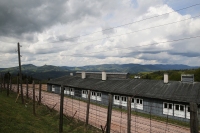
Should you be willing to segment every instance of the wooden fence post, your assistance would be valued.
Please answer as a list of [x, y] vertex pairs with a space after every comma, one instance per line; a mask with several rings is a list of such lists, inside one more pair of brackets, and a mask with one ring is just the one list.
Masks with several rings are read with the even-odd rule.
[[2, 92], [2, 74], [1, 72], [0, 79], [0, 92]]
[[26, 98], [28, 99], [29, 98], [28, 93], [28, 79], [26, 79]]
[[19, 76], [17, 76], [17, 92], [19, 95]]
[[0, 79], [1, 85], [0, 83], [1, 87], [0, 85], [1, 92], [2, 90], [2, 73], [0, 73]]
[[9, 96], [9, 85], [10, 79], [9, 81], [9, 77], [8, 75], [7, 84], [7, 89], [6, 87], [7, 92], [7, 96]]
[[22, 104], [24, 104], [24, 99], [23, 92], [22, 79], [23, 78], [20, 78], [20, 82], [21, 90], [21, 96]]
[[10, 77], [10, 90], [12, 90], [12, 79]]
[[[42, 86], [40, 81], [39, 86], [39, 99], [38, 103], [40, 106], [41, 102], [41, 88]], [[61, 91], [62, 91], [62, 90], [61, 89]]]
[[112, 110], [113, 99], [113, 95], [111, 94], [109, 94], [109, 101], [107, 115], [107, 124], [106, 133], [110, 133], [111, 126], [111, 122]]
[[7, 88], [5, 86], [5, 74], [3, 77], [3, 89]]
[[89, 116], [90, 102], [90, 98], [91, 92], [92, 91], [88, 90], [88, 97], [87, 106], [86, 119], [86, 127], [88, 125], [89, 121]]
[[193, 133], [198, 133], [198, 110], [197, 112], [198, 108], [196, 103], [192, 103], [191, 101], [190, 106], [190, 132]]
[[35, 84], [33, 80], [33, 114], [36, 115], [35, 110]]
[[127, 102], [127, 133], [131, 133], [131, 97], [128, 97]]
[[59, 127], [59, 133], [62, 133], [63, 131], [63, 110], [64, 96], [64, 89], [62, 84], [61, 86], [61, 90], [60, 103], [60, 114]]

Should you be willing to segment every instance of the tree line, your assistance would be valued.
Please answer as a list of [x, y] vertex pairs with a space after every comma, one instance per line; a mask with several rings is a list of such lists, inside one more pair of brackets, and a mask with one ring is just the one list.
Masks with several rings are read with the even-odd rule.
[[[17, 83], [19, 80], [18, 81], [19, 77], [19, 73], [17, 74], [12, 74], [11, 76], [10, 72], [6, 72], [8, 73], [1, 73], [1, 81], [3, 81], [3, 78], [5, 82], [9, 82], [11, 80], [13, 84], [17, 84]], [[25, 84], [27, 79], [29, 85], [30, 84], [34, 81], [32, 80], [37, 81], [39, 81], [31, 76], [24, 74], [22, 74], [22, 83]]]
[[[200, 82], [200, 68], [196, 69], [192, 69], [182, 70], [173, 70], [161, 71], [149, 72], [145, 72], [137, 74], [138, 76], [139, 74], [140, 78], [145, 79], [162, 80], [164, 79], [164, 73], [168, 73], [169, 80], [174, 81], [181, 81], [181, 74], [194, 74], [194, 81], [196, 82]], [[134, 78], [134, 74], [130, 76], [130, 78]]]

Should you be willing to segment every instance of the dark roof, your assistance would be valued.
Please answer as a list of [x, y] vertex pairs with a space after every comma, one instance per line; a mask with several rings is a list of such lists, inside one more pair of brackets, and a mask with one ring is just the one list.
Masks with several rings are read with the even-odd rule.
[[[106, 72], [106, 74], [118, 74], [121, 75], [119, 74], [126, 75], [130, 73], [115, 72]], [[87, 75], [87, 73], [90, 74], [102, 74], [102, 72], [85, 72]], [[75, 73], [79, 74], [83, 73], [78, 71]]]
[[164, 84], [162, 80], [158, 80], [138, 79], [121, 79], [107, 80], [103, 81], [100, 79], [95, 79], [89, 78], [83, 79], [79, 77], [75, 76], [66, 76], [60, 78], [54, 79], [49, 81], [48, 84], [52, 84], [59, 85], [63, 84], [64, 86], [77, 87], [75, 88], [88, 89], [98, 91], [111, 93], [116, 94], [142, 97], [152, 98], [182, 102], [195, 102], [200, 103], [200, 93], [199, 95], [200, 87], [200, 83], [198, 82], [189, 83], [185, 82], [177, 81], [169, 81], [169, 83], [165, 84]]
[[[109, 79], [127, 79], [129, 74], [130, 73], [126, 73], [114, 72], [106, 72], [107, 78], [107, 79], [111, 80]], [[86, 76], [86, 78], [101, 79], [102, 79], [102, 72], [85, 72]], [[79, 77], [81, 77], [82, 72], [76, 72], [76, 76]]]

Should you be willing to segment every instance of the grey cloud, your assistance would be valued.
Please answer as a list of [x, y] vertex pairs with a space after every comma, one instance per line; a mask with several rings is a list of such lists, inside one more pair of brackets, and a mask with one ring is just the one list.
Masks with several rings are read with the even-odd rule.
[[106, 29], [101, 32], [106, 35], [108, 35], [113, 34], [118, 31], [114, 30], [116, 29], [107, 28], [103, 28], [101, 29]]
[[73, 4], [69, 4], [68, 5], [69, 1], [58, 0], [54, 1], [55, 0], [36, 0], [38, 1], [33, 0], [25, 1], [26, 0], [22, 0], [14, 1], [8, 0], [6, 1], [0, 1], [0, 35], [3, 36], [8, 36], [17, 37], [25, 33], [41, 32], [46, 29], [50, 28], [52, 26], [58, 23], [64, 23], [64, 24], [79, 20], [84, 19], [85, 16], [89, 15], [96, 16], [100, 15], [100, 11], [94, 11], [92, 7], [94, 5], [90, 4], [86, 5], [81, 2], [74, 1], [70, 1]]
[[57, 53], [62, 50], [58, 49], [38, 49], [33, 53], [38, 54], [50, 54]]
[[45, 26], [46, 27], [50, 26], [55, 23], [57, 16], [61, 16], [60, 15], [65, 8], [64, 7], [64, 3], [61, 1], [57, 1], [53, 2], [40, 0], [38, 1], [31, 0], [29, 1], [20, 0], [16, 1], [6, 0], [8, 1], [4, 1], [0, 2], [0, 13], [1, 11], [0, 20], [0, 24], [1, 30], [0, 34], [3, 35], [9, 34], [14, 35], [25, 33], [34, 32], [39, 32], [43, 30]]
[[65, 35], [58, 35], [60, 36], [56, 36], [56, 40], [54, 41], [49, 41], [52, 42], [59, 42], [61, 41], [64, 42], [62, 41], [67, 42], [78, 42], [76, 41], [80, 38], [76, 37], [73, 38], [69, 37], [68, 37]]
[[200, 53], [192, 52], [168, 52], [169, 54], [174, 55], [178, 55], [188, 57], [200, 57]]

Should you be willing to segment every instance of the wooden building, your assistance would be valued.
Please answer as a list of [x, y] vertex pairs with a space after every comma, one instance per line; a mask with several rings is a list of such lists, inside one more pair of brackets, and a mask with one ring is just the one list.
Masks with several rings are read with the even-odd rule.
[[99, 104], [108, 105], [108, 94], [113, 94], [113, 105], [117, 107], [120, 106], [126, 109], [127, 103], [127, 97], [132, 97], [132, 101], [131, 106], [132, 110], [137, 111], [143, 113], [150, 113], [159, 116], [164, 117], [168, 116], [168, 118], [184, 121], [189, 121], [190, 117], [190, 108], [189, 103], [192, 102], [199, 104], [200, 102], [200, 83], [193, 80], [194, 76], [190, 75], [182, 75], [181, 81], [168, 81], [168, 74], [164, 74], [164, 80], [159, 80], [137, 79], [128, 79], [128, 73], [110, 73], [104, 72], [100, 73], [84, 72], [79, 72], [74, 76], [66, 76], [51, 80], [48, 83], [48, 91], [55, 93], [60, 93], [60, 89], [62, 84], [64, 87], [64, 94], [71, 95], [75, 97], [84, 99], [88, 98], [88, 90], [92, 91], [90, 99], [94, 102], [98, 102]]

